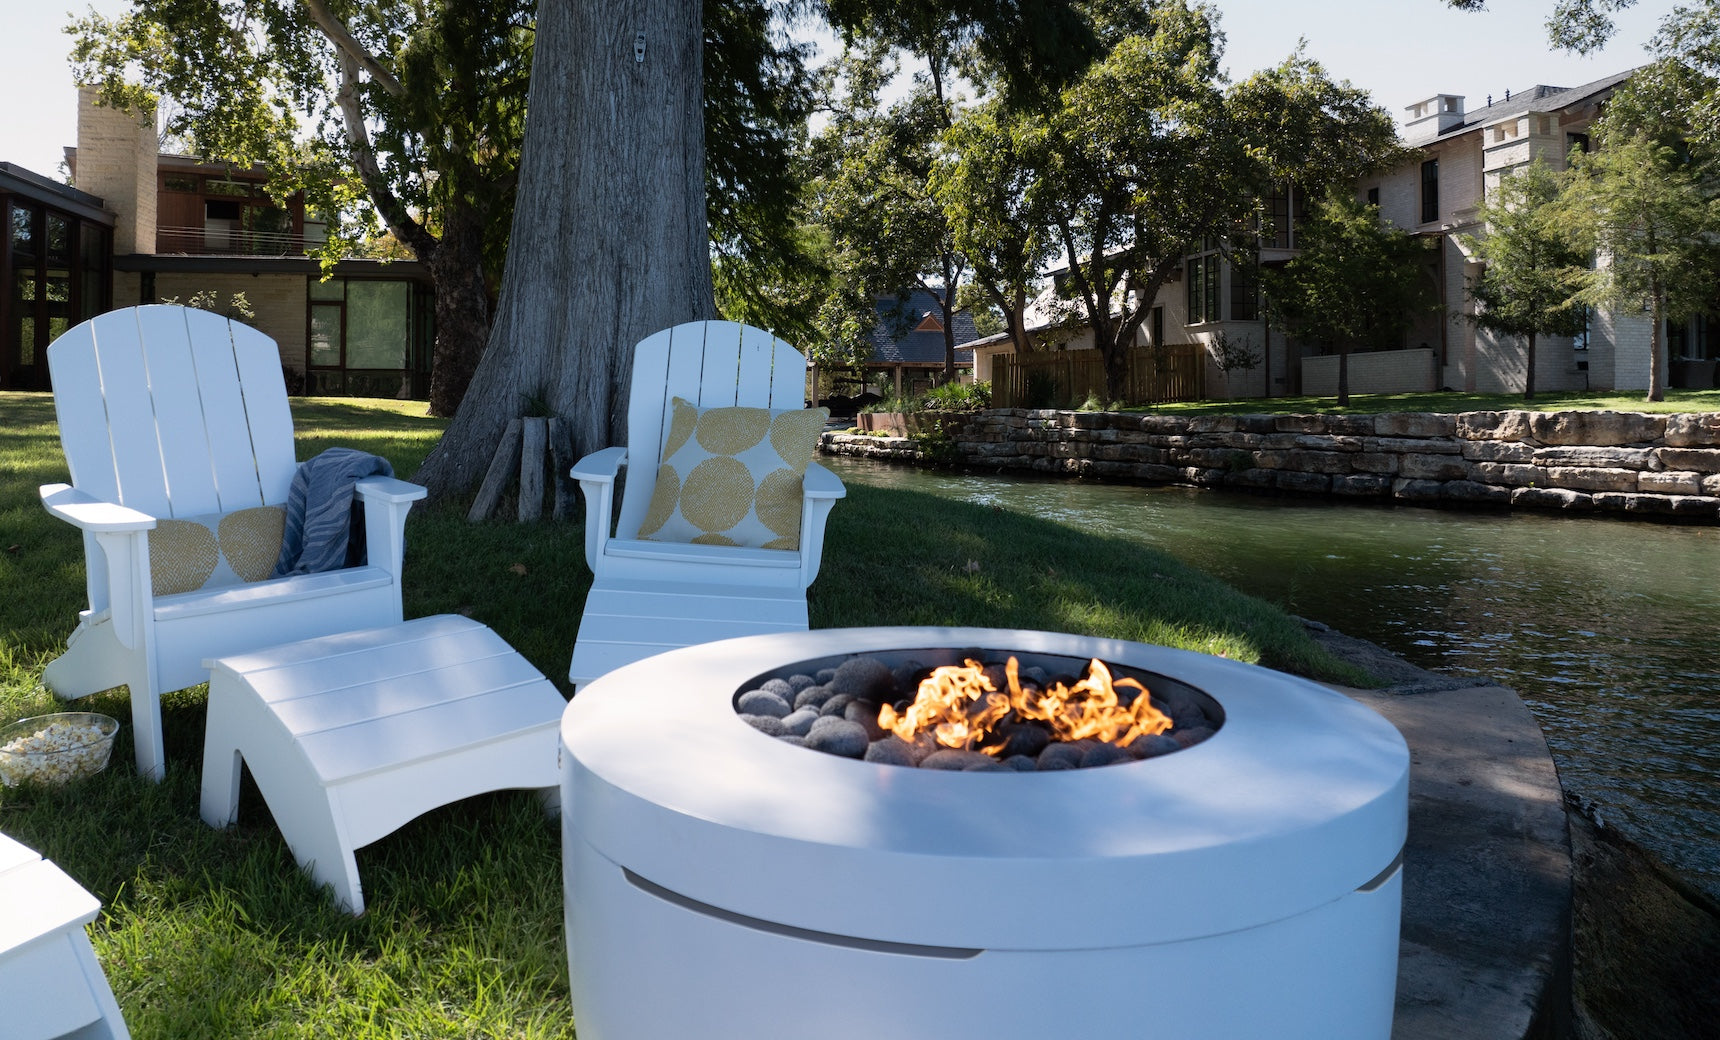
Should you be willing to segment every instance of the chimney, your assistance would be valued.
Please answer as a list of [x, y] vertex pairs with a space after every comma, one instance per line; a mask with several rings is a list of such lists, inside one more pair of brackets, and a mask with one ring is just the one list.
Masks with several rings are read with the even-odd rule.
[[1406, 107], [1407, 118], [1404, 127], [1404, 137], [1410, 141], [1430, 139], [1462, 124], [1464, 117], [1464, 96], [1441, 94]]
[[136, 114], [97, 104], [98, 91], [84, 86], [79, 92], [77, 148], [73, 170], [77, 189], [101, 197], [105, 208], [116, 215], [113, 249], [116, 255], [154, 252], [156, 246], [158, 141], [153, 106], [147, 114]]

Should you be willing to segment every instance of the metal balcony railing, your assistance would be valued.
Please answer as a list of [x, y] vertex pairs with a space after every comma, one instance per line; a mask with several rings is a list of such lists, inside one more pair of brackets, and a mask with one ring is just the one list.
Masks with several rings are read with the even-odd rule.
[[249, 256], [303, 256], [307, 250], [304, 236], [290, 233], [253, 231], [227, 228], [158, 226], [156, 238], [156, 254], [171, 254]]

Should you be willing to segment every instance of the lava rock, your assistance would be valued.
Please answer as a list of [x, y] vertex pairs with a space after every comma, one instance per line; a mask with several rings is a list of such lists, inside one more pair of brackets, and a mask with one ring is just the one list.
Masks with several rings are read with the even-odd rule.
[[794, 697], [793, 705], [796, 710], [809, 707], [817, 711], [832, 694], [827, 685], [813, 685], [799, 691]]
[[968, 772], [1013, 772], [1014, 770], [993, 758], [987, 754], [984, 762], [978, 762], [966, 767], [961, 771]]
[[1031, 666], [1018, 669], [1018, 677], [1024, 682], [1030, 680], [1041, 689], [1045, 688], [1048, 678], [1048, 674], [1044, 668], [1037, 666]]
[[1170, 753], [1181, 749], [1182, 745], [1168, 733], [1141, 736], [1131, 743], [1127, 749], [1136, 759], [1147, 759]]
[[1006, 665], [1002, 663], [991, 663], [983, 666], [982, 673], [993, 689], [999, 691], [1007, 691], [1009, 687]]
[[801, 747], [807, 747], [807, 738], [788, 734], [786, 734], [776, 737], [779, 741]]
[[770, 736], [782, 736], [785, 731], [782, 718], [776, 716], [757, 714], [742, 714], [740, 718], [757, 730]]
[[811, 676], [803, 674], [796, 674], [790, 676], [785, 680], [791, 689], [796, 694], [809, 687], [816, 685], [817, 681]]
[[1062, 770], [1079, 768], [1084, 750], [1073, 743], [1051, 743], [1037, 757], [1037, 766], [1040, 771]]
[[1132, 760], [1132, 756], [1123, 748], [1107, 742], [1100, 742], [1085, 752], [1080, 759], [1080, 768], [1092, 768]]
[[851, 758], [862, 758], [870, 744], [864, 726], [842, 719], [828, 717], [819, 719], [805, 738], [805, 746], [811, 749]]
[[786, 698], [776, 691], [762, 688], [742, 693], [737, 702], [737, 709], [744, 715], [765, 715], [780, 718], [786, 717], [793, 709]]
[[865, 761], [877, 763], [912, 767], [919, 764], [912, 745], [895, 737], [891, 736], [885, 739], [873, 741], [867, 748], [863, 756]]
[[916, 691], [921, 680], [929, 674], [929, 670], [917, 660], [910, 660], [892, 670], [892, 677], [898, 691], [904, 693], [908, 693]]
[[781, 720], [784, 733], [799, 736], [805, 736], [820, 716], [815, 709], [803, 708], [793, 712]]
[[835, 675], [835, 668], [825, 668], [817, 671], [814, 675], [815, 683], [820, 684], [828, 684]]
[[876, 658], [862, 656], [851, 658], [838, 666], [829, 684], [838, 695], [847, 694], [880, 702], [893, 699], [896, 693], [894, 678], [888, 666]]
[[1016, 772], [1030, 772], [1037, 771], [1039, 767], [1036, 758], [1026, 755], [1014, 755], [1003, 759], [1002, 765]]
[[1007, 723], [999, 726], [999, 732], [1004, 738], [1001, 756], [1006, 758], [1016, 756], [1036, 756], [1050, 744], [1052, 738], [1050, 732], [1040, 725], [1029, 723]]
[[[826, 699], [819, 709], [821, 715], [841, 717], [846, 707], [856, 699], [855, 695], [847, 693], [838, 693]], [[831, 689], [836, 689], [833, 683]]]
[[992, 762], [991, 757], [977, 751], [943, 748], [928, 755], [919, 762], [920, 768], [950, 771], [964, 771], [972, 767]]
[[781, 678], [771, 678], [760, 684], [759, 689], [776, 694], [786, 702], [792, 700], [795, 692], [788, 682]]
[[856, 699], [847, 704], [843, 711], [843, 719], [861, 724], [866, 728], [869, 738], [874, 741], [881, 739], [888, 732], [878, 723], [879, 706], [872, 701]]
[[913, 741], [906, 742], [914, 758], [914, 763], [918, 765], [922, 764], [924, 759], [942, 748], [936, 741], [934, 736], [928, 732], [922, 732], [917, 735]]

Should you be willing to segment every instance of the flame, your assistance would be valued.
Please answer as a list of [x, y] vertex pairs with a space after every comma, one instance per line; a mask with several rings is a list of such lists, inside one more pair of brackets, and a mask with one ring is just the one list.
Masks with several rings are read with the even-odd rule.
[[[1114, 681], [1105, 665], [1096, 658], [1090, 662], [1087, 675], [1070, 687], [1055, 682], [1048, 690], [1020, 684], [1017, 659], [1011, 655], [1005, 666], [1008, 691], [998, 691], [979, 662], [967, 658], [962, 666], [940, 666], [920, 683], [915, 700], [901, 713], [888, 703], [880, 709], [879, 725], [905, 740], [912, 741], [921, 733], [930, 732], [938, 744], [951, 748], [980, 750], [996, 756], [1004, 745], [996, 738], [997, 727], [1008, 721], [1039, 721], [1048, 724], [1055, 740], [1070, 741], [1091, 738], [1126, 747], [1140, 736], [1163, 733], [1172, 727], [1171, 719], [1152, 705], [1147, 689], [1131, 677]], [[1123, 707], [1115, 690], [1128, 686], [1140, 691], [1131, 704]]]

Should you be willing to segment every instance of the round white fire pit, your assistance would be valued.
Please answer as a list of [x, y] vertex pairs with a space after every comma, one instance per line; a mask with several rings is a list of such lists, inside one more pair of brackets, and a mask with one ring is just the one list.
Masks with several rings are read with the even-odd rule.
[[[862, 628], [750, 637], [676, 650], [611, 672], [580, 691], [564, 712], [562, 778], [564, 885], [573, 1010], [582, 1040], [661, 1040], [669, 1037], [922, 1038], [1388, 1038], [1394, 1003], [1409, 755], [1400, 734], [1378, 714], [1326, 688], [1269, 670], [1185, 651], [1063, 634], [979, 629]], [[1207, 741], [1155, 758], [1060, 772], [949, 772], [840, 758], [764, 735], [736, 714], [735, 697], [764, 676], [786, 676], [853, 655], [911, 658], [916, 650], [972, 648], [1027, 657], [1097, 658], [1216, 701], [1223, 723]]]

